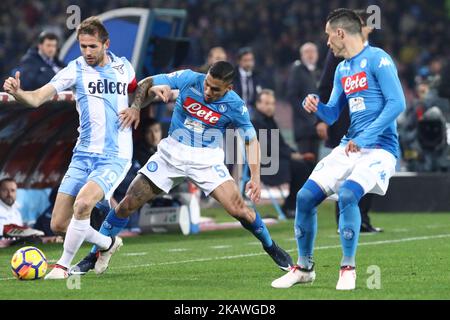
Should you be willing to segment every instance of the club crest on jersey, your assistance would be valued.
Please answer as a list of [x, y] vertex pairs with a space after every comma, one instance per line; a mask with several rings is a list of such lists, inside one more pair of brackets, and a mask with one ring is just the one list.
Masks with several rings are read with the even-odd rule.
[[367, 76], [365, 72], [364, 71], [354, 75], [346, 77], [341, 78], [342, 85], [344, 89], [345, 94], [350, 94], [364, 90], [368, 89], [368, 85]]
[[217, 124], [221, 117], [221, 114], [215, 112], [206, 106], [203, 105], [190, 97], [187, 97], [183, 103], [183, 109], [187, 112], [192, 116], [206, 124], [213, 125]]
[[227, 111], [227, 106], [224, 104], [220, 104], [219, 107], [219, 111], [223, 113]]
[[363, 58], [365, 59], [361, 60], [360, 65], [361, 68], [365, 68], [367, 65], [367, 59]]
[[123, 64], [117, 66], [113, 66], [114, 70], [115, 68], [119, 73], [123, 75], [124, 73], [123, 66], [125, 65]]

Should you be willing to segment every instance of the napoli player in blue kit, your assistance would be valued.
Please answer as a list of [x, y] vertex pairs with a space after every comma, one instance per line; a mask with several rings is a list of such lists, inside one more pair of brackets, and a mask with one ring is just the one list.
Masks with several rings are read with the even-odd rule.
[[333, 88], [329, 101], [325, 105], [317, 95], [307, 95], [302, 105], [307, 112], [315, 112], [326, 124], [331, 124], [337, 120], [344, 105], [348, 101], [351, 123], [347, 133], [343, 138], [339, 146], [333, 149], [332, 153], [319, 162], [307, 181], [298, 193], [295, 224], [295, 234], [299, 254], [298, 263], [285, 275], [273, 281], [272, 286], [276, 288], [288, 288], [297, 283], [306, 283], [315, 281], [313, 254], [314, 242], [317, 230], [317, 206], [329, 195], [337, 193], [340, 212], [339, 221], [339, 229], [343, 255], [336, 290], [354, 290], [356, 285], [356, 264], [355, 259], [361, 221], [358, 203], [362, 196], [367, 193], [386, 194], [390, 177], [394, 174], [396, 161], [399, 154], [398, 136], [396, 126], [396, 118], [405, 108], [405, 100], [394, 62], [388, 54], [381, 49], [364, 44], [361, 32], [361, 21], [353, 11], [348, 9], [335, 9], [328, 17], [325, 31], [328, 36], [328, 45], [336, 56], [346, 58], [336, 68]]
[[100, 247], [99, 259], [109, 259], [110, 255], [122, 245], [122, 240], [118, 237], [106, 236], [93, 229], [90, 225], [90, 214], [95, 205], [102, 200], [108, 200], [114, 191], [123, 179], [129, 168], [132, 155], [132, 134], [130, 125], [138, 125], [138, 118], [129, 119], [126, 126], [120, 121], [129, 105], [128, 94], [134, 91], [137, 85], [133, 68], [126, 58], [119, 58], [108, 50], [110, 42], [108, 32], [100, 21], [94, 16], [83, 21], [76, 30], [82, 56], [72, 61], [46, 85], [34, 91], [24, 91], [20, 89], [20, 73], [16, 73], [15, 78], [10, 77], [5, 81], [4, 89], [19, 101], [32, 107], [38, 107], [62, 90], [72, 89], [76, 99], [76, 107], [80, 117], [79, 137], [74, 150], [72, 160], [60, 186], [52, 215], [51, 228], [56, 233], [66, 233], [63, 254], [55, 266], [47, 275], [45, 279], [64, 279], [68, 277], [72, 260], [84, 240], [90, 242]]
[[[206, 195], [210, 195], [223, 205], [227, 212], [235, 218], [261, 242], [264, 249], [280, 268], [287, 271], [293, 263], [291, 257], [273, 241], [266, 226], [257, 212], [246, 206], [237, 186], [224, 163], [224, 153], [220, 145], [224, 130], [231, 124], [240, 130], [246, 141], [246, 151], [252, 177], [246, 186], [250, 199], [255, 202], [259, 201], [261, 191], [260, 186], [260, 148], [244, 102], [232, 89], [232, 83], [234, 68], [230, 63], [223, 61], [214, 63], [206, 75], [187, 70], [182, 70], [169, 74], [162, 74], [144, 79], [139, 83], [135, 99], [124, 122], [132, 120], [132, 111], [137, 112], [148, 92], [154, 96], [159, 96], [163, 101], [167, 101], [171, 94], [171, 89], [180, 89], [169, 130], [169, 136], [160, 142], [157, 153], [150, 158], [145, 166], [141, 169], [129, 188], [126, 195], [116, 208], [110, 211], [100, 231], [111, 236], [118, 234], [127, 223], [130, 214], [162, 192], [168, 192], [186, 178], [195, 183]], [[77, 265], [81, 273], [94, 268], [97, 273], [103, 272], [108, 266], [107, 261], [99, 263], [95, 256], [94, 250]]]

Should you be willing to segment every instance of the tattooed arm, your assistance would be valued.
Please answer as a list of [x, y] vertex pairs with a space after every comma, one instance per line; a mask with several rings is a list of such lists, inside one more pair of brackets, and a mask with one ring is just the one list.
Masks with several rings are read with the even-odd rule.
[[130, 107], [120, 112], [119, 117], [121, 124], [121, 128], [125, 128], [129, 127], [134, 124], [134, 128], [136, 129], [140, 121], [140, 110], [146, 107], [150, 104], [154, 102], [162, 101], [166, 103], [172, 101], [176, 99], [178, 95], [178, 90], [173, 90], [167, 85], [161, 85], [153, 86], [153, 77], [147, 77], [139, 82], [134, 97], [133, 102]]
[[[153, 79], [152, 77], [148, 77], [138, 82], [138, 86], [136, 92], [134, 96], [133, 103], [131, 104], [131, 108], [139, 110], [143, 108], [151, 102], [152, 102], [155, 97], [155, 94], [152, 94], [149, 89], [153, 86]], [[145, 104], [144, 103], [144, 102], [149, 102]]]

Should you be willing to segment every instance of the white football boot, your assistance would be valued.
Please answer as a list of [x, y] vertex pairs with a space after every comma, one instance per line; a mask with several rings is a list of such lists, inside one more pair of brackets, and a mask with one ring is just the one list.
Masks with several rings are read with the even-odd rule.
[[117, 251], [123, 246], [123, 242], [121, 238], [117, 236], [113, 238], [112, 237], [113, 241], [109, 249], [103, 251], [99, 251], [99, 253], [94, 269], [96, 274], [101, 274], [107, 270], [109, 263], [110, 260], [113, 254]]
[[354, 290], [356, 286], [356, 271], [354, 267], [347, 266], [340, 268], [339, 275], [339, 279], [336, 286], [336, 290]]
[[314, 269], [308, 270], [304, 269], [297, 265], [291, 267], [289, 272], [277, 279], [272, 282], [271, 286], [274, 288], [289, 288], [298, 283], [312, 283], [315, 279], [316, 275]]
[[46, 275], [44, 279], [47, 280], [59, 280], [66, 279], [70, 276], [69, 275], [68, 269], [62, 266], [57, 264], [58, 265], [55, 265], [53, 269]]

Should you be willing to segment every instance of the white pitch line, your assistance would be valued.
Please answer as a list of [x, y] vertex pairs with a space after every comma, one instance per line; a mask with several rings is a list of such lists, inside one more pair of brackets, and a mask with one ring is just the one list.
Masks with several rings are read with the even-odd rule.
[[250, 242], [246, 243], [246, 245], [250, 245], [254, 246], [255, 245], [259, 245], [257, 246], [261, 245], [261, 242], [257, 241], [252, 241], [254, 242]]
[[168, 249], [169, 252], [184, 252], [189, 250], [185, 248], [175, 248], [173, 249]]
[[210, 246], [210, 248], [215, 249], [224, 249], [232, 247], [231, 245], [218, 245], [216, 246]]
[[146, 252], [136, 252], [134, 253], [128, 253], [122, 254], [125, 256], [141, 256], [149, 254]]

